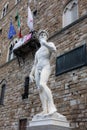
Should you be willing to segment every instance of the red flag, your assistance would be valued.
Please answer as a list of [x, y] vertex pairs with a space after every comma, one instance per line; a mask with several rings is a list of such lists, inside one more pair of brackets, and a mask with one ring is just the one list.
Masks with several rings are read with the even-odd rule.
[[18, 35], [19, 38], [22, 38], [23, 37], [21, 33], [21, 27], [20, 27]]

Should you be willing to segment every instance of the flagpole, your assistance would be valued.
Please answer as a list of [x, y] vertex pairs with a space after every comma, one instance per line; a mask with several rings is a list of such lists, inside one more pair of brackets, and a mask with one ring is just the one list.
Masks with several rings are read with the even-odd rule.
[[29, 4], [29, 0], [28, 0], [28, 4]]

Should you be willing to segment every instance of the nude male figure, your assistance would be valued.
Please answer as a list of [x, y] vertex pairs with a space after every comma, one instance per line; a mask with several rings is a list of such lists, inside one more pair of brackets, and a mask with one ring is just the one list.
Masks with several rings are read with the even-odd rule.
[[37, 88], [38, 88], [41, 102], [42, 103], [42, 107], [43, 111], [39, 114], [37, 115], [41, 115], [52, 114], [57, 111], [57, 110], [54, 104], [52, 94], [50, 89], [48, 88], [47, 83], [48, 80], [51, 73], [50, 59], [52, 54], [52, 53], [56, 51], [56, 49], [55, 45], [51, 42], [47, 42], [48, 37], [48, 33], [44, 30], [43, 30], [39, 32], [39, 41], [41, 45], [41, 46], [36, 53], [35, 56], [34, 64], [29, 76], [32, 83], [35, 80]]

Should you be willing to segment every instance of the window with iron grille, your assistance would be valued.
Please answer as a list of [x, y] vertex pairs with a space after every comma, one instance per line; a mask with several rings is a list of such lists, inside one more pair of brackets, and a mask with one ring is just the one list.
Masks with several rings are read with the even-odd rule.
[[87, 65], [87, 58], [86, 45], [85, 44], [68, 52], [62, 55], [57, 57], [56, 62], [56, 75], [59, 75], [63, 73], [67, 72], [71, 70], [76, 69], [85, 65]]
[[25, 77], [24, 89], [24, 93], [22, 95], [22, 99], [24, 99], [28, 98], [29, 90], [29, 77], [27, 77], [29, 76]]

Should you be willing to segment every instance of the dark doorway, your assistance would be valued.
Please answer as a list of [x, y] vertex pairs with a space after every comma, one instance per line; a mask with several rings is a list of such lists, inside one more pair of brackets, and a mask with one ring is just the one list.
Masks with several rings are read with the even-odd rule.
[[19, 122], [19, 130], [27, 130], [27, 119], [21, 119]]

